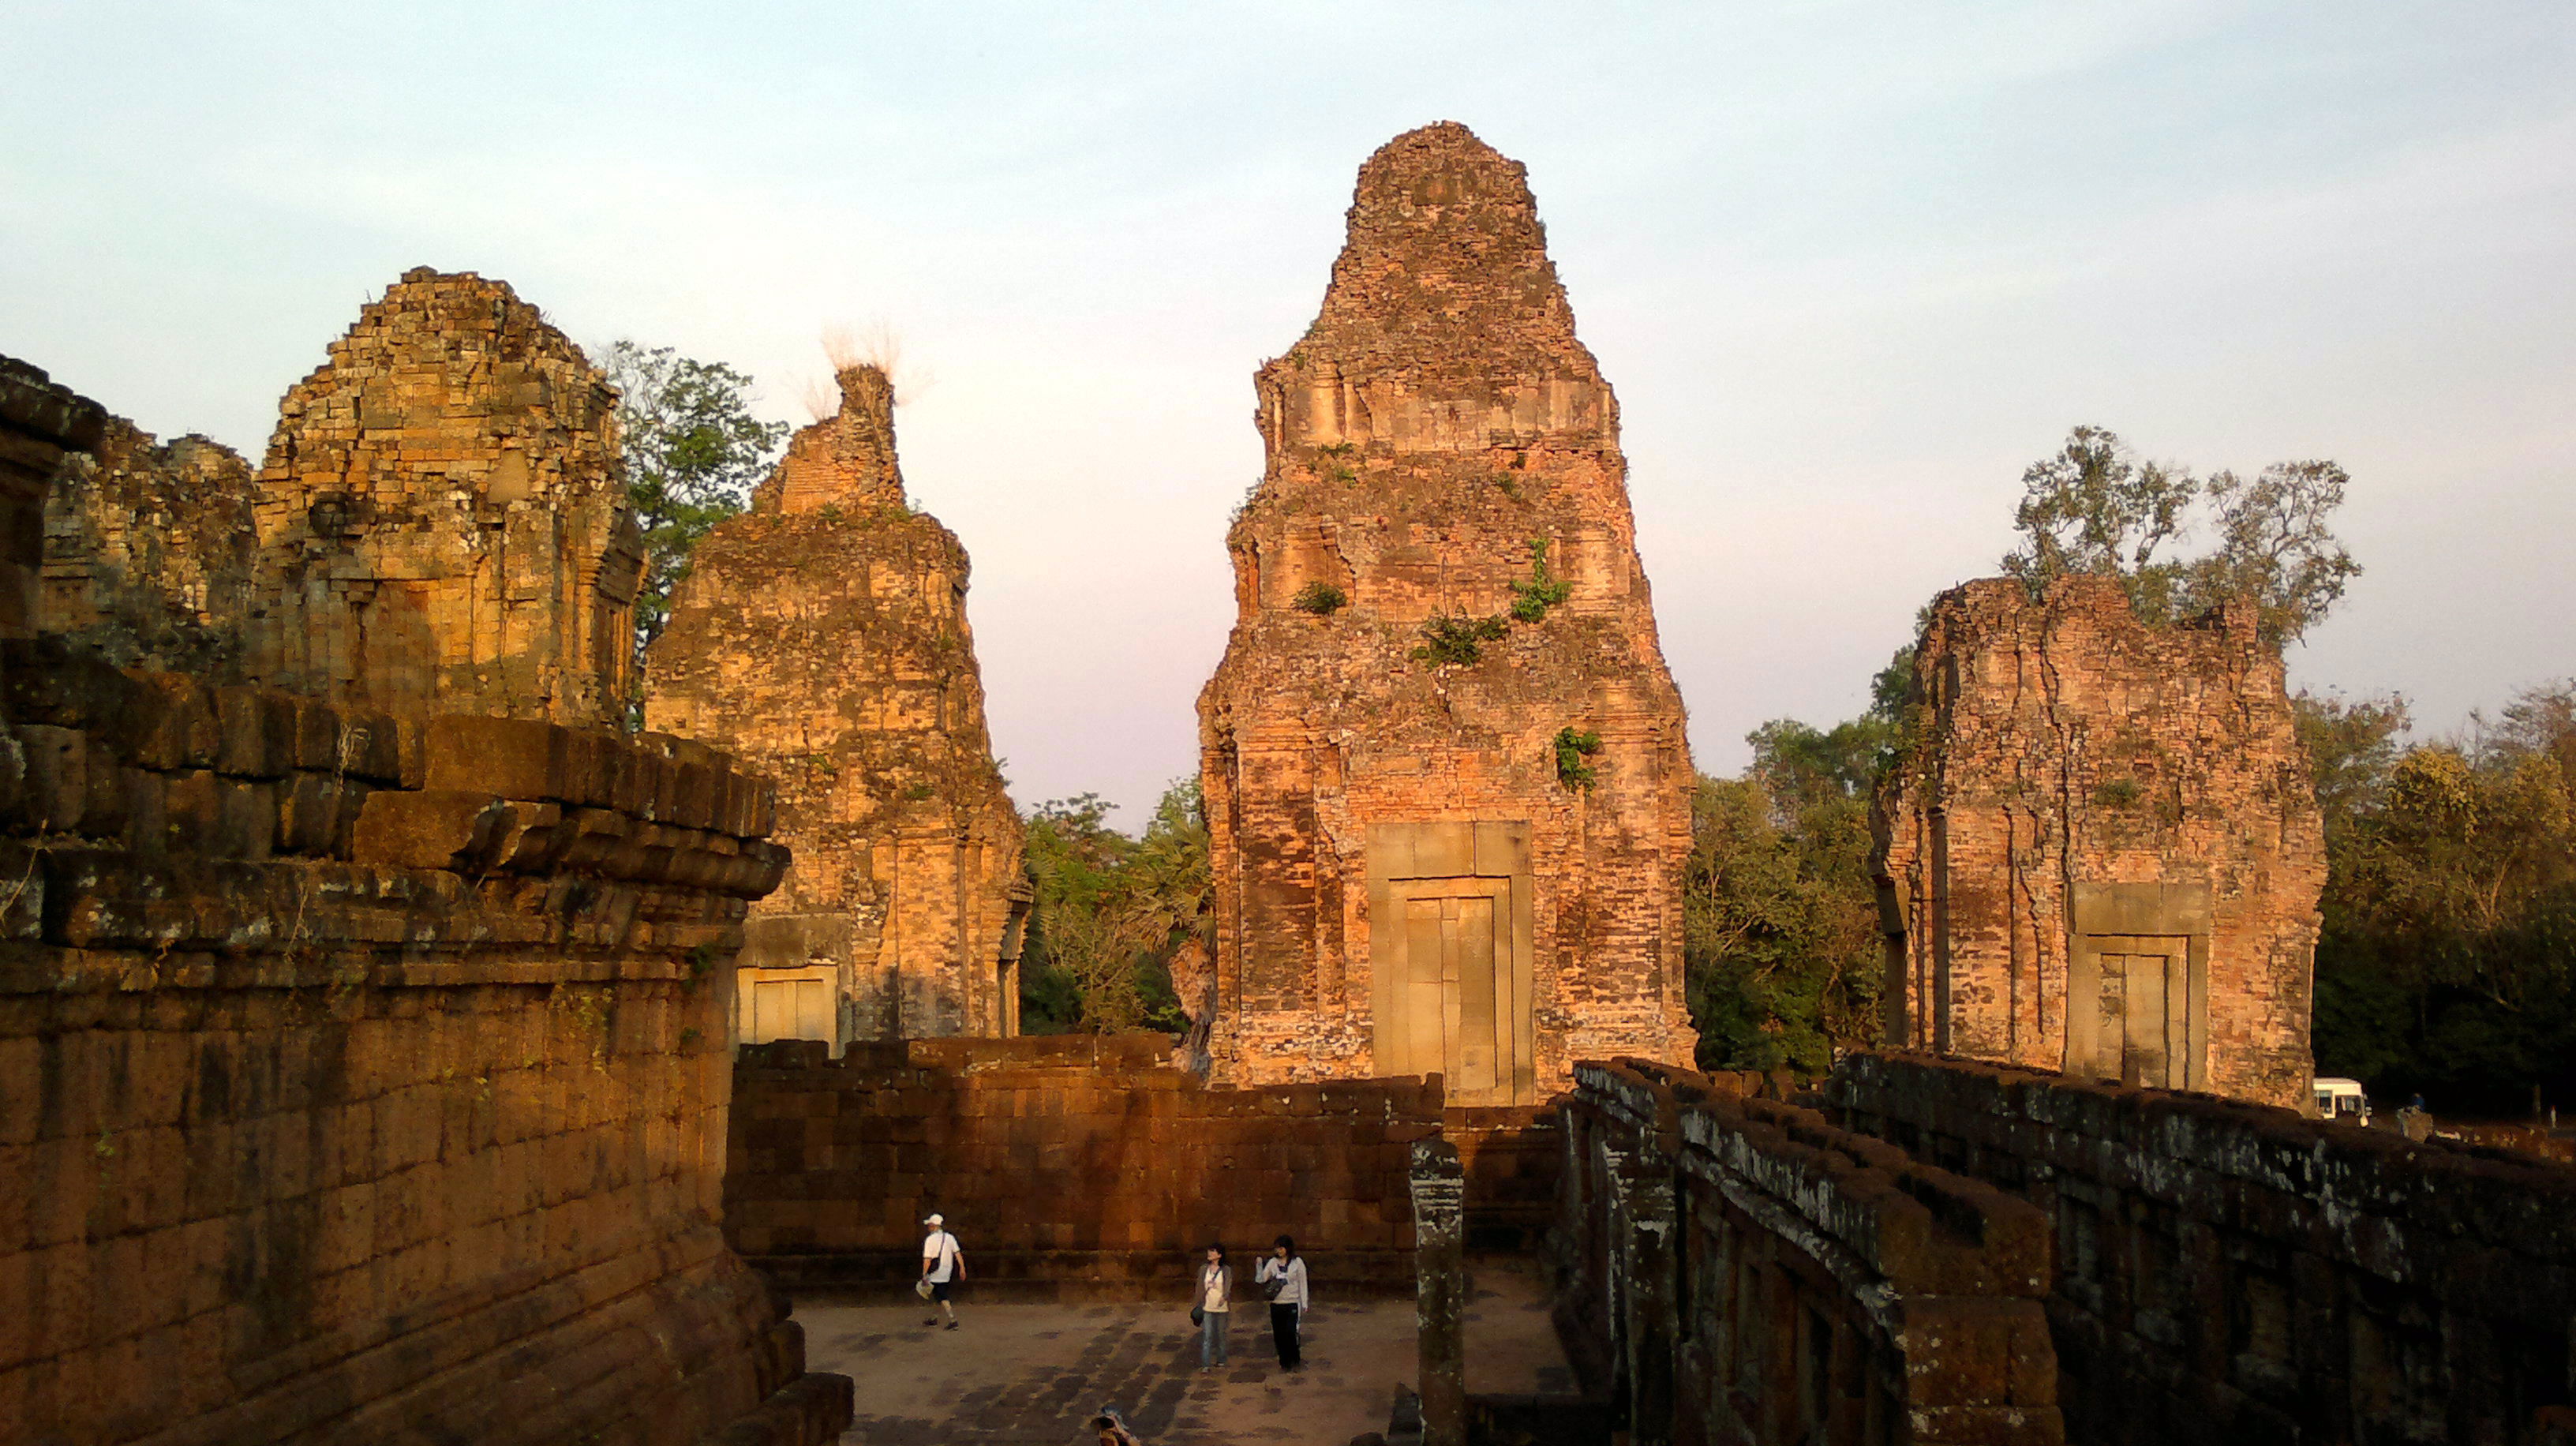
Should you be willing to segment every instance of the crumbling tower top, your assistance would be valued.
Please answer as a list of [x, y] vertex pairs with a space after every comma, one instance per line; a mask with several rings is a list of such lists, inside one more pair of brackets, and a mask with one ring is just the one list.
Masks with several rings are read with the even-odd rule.
[[1488, 373], [1498, 364], [1540, 365], [1598, 379], [1597, 365], [1575, 335], [1574, 316], [1551, 260], [1524, 166], [1491, 149], [1462, 124], [1442, 122], [1397, 136], [1372, 155], [1359, 172], [1346, 240], [1317, 320], [1301, 345], [1346, 363], [1425, 367], [1463, 379]]
[[611, 389], [574, 343], [504, 282], [422, 267], [408, 271], [330, 347], [328, 361], [288, 391], [252, 496], [259, 551], [245, 661], [249, 677], [320, 696], [589, 723], [622, 719], [630, 699], [633, 606], [642, 545], [630, 512]]
[[861, 362], [839, 367], [835, 373], [841, 400], [838, 412], [796, 432], [774, 478], [754, 498], [754, 511], [793, 513], [818, 511], [827, 505], [851, 511], [869, 511], [902, 505], [906, 495], [896, 452], [893, 426], [894, 388], [886, 371], [876, 364]]
[[1605, 449], [1616, 447], [1616, 405], [1591, 353], [1576, 336], [1574, 315], [1549, 255], [1524, 166], [1494, 151], [1461, 124], [1443, 122], [1400, 135], [1373, 154], [1360, 171], [1342, 250], [1318, 315], [1299, 343], [1260, 371], [1261, 426], [1274, 455], [1301, 446], [1389, 443], [1401, 452], [1469, 451], [1561, 441]]

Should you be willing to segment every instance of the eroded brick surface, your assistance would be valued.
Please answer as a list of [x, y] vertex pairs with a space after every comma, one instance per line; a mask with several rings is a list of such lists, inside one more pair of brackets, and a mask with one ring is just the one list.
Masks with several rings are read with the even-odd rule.
[[0, 357], [0, 638], [23, 638], [36, 632], [40, 610], [39, 582], [44, 558], [45, 508], [49, 484], [66, 455], [97, 446], [111, 418], [96, 404], [53, 382], [43, 370], [12, 358]]
[[208, 677], [229, 676], [238, 666], [242, 628], [248, 616], [255, 549], [250, 464], [233, 450], [200, 435], [162, 443], [123, 419], [110, 419], [97, 446], [66, 458], [45, 505], [42, 630], [79, 642], [110, 661]]
[[624, 720], [632, 676], [631, 612], [642, 559], [618, 454], [613, 394], [576, 346], [504, 283], [421, 268], [408, 272], [330, 348], [330, 361], [288, 391], [254, 489], [259, 560], [243, 659], [247, 678], [323, 697], [589, 723]]
[[[843, 370], [840, 413], [800, 431], [748, 514], [723, 523], [702, 543], [649, 659], [647, 717], [652, 726], [728, 749], [780, 783], [779, 836], [797, 860], [780, 890], [754, 911], [744, 979], [747, 992], [812, 980], [828, 984], [833, 1002], [826, 1042], [1017, 1032], [1019, 923], [1027, 908], [1021, 828], [991, 755], [965, 597], [969, 566], [963, 547], [935, 518], [908, 508], [893, 446], [892, 389], [875, 366]], [[744, 1038], [818, 1037], [793, 1024], [773, 1029], [758, 1015], [762, 997], [748, 993]]]
[[[2035, 601], [2013, 580], [1972, 582], [1937, 599], [1915, 658], [1915, 736], [1878, 800], [1888, 925], [1903, 932], [1888, 987], [1891, 1038], [1909, 1048], [2299, 1105], [2312, 1071], [2308, 1040], [2313, 952], [2325, 869], [2322, 830], [2305, 753], [2295, 735], [2280, 658], [2239, 611], [2164, 629], [2141, 624], [2114, 582], [2067, 577]], [[2104, 958], [2170, 958], [2161, 996]], [[2136, 1047], [2164, 1019], [2164, 1045]]]
[[[1646, 581], [1634, 548], [1614, 396], [1575, 331], [1521, 168], [1452, 123], [1399, 136], [1365, 164], [1323, 309], [1305, 337], [1256, 376], [1266, 469], [1229, 534], [1240, 612], [1224, 660], [1200, 699], [1202, 770], [1217, 881], [1216, 1077], [1251, 1082], [1441, 1069], [1437, 1047], [1397, 1065], [1378, 1031], [1395, 969], [1437, 980], [1441, 963], [1407, 963], [1396, 920], [1372, 916], [1372, 885], [1393, 913], [1389, 857], [1372, 874], [1371, 830], [1411, 826], [1406, 848], [1461, 857], [1407, 868], [1510, 883], [1469, 909], [1496, 911], [1497, 946], [1513, 956], [1494, 1005], [1521, 1037], [1490, 1085], [1451, 1067], [1451, 1099], [1464, 1103], [1532, 1102], [1563, 1083], [1576, 1056], [1630, 1054], [1688, 1061], [1694, 1042], [1682, 1000], [1678, 867], [1688, 848], [1690, 767], [1680, 703], [1660, 654]], [[1566, 598], [1482, 645], [1473, 665], [1442, 665], [1413, 656], [1434, 613], [1505, 616], [1542, 545]], [[1561, 779], [1553, 740], [1564, 730], [1599, 735], [1589, 788]], [[1313, 588], [1337, 589], [1346, 605], [1325, 613]]]

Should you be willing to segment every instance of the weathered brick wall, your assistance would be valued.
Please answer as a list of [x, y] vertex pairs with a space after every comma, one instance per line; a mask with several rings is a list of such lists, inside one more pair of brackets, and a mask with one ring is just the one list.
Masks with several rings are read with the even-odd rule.
[[110, 420], [101, 407], [52, 382], [43, 369], [0, 355], [0, 639], [32, 637], [39, 624], [48, 486], [67, 455], [98, 446]]
[[250, 604], [255, 544], [250, 467], [236, 451], [198, 435], [163, 444], [122, 419], [110, 419], [98, 444], [65, 458], [45, 507], [42, 630], [82, 644], [107, 661], [211, 678], [229, 676], [237, 667]]
[[2108, 1446], [2189, 1441], [2416, 1443], [2531, 1440], [2538, 1418], [2575, 1400], [2576, 1170], [2502, 1152], [2411, 1143], [2394, 1134], [2308, 1120], [2285, 1110], [2200, 1096], [2099, 1085], [2004, 1067], [1891, 1054], [1847, 1058], [1826, 1087], [1836, 1117], [1913, 1155], [2017, 1193], [2051, 1216], [2058, 1246], [2048, 1309], [2072, 1436]]
[[[0, 1432], [13, 1440], [177, 1443], [399, 1441], [686, 1443], [804, 1446], [829, 1440], [850, 1415], [847, 1380], [803, 1375], [801, 1334], [722, 1241], [717, 1219], [730, 1061], [722, 1041], [726, 982], [744, 911], [785, 866], [765, 834], [769, 794], [696, 745], [514, 720], [375, 709], [110, 665], [60, 637], [0, 639]], [[14, 523], [35, 518], [62, 448], [96, 441], [104, 414], [16, 364], [0, 364], [0, 476]], [[11, 547], [6, 596], [30, 600], [31, 555]]]
[[[2300, 1105], [2312, 1071], [2308, 1039], [2313, 951], [2325, 870], [2322, 830], [2305, 753], [2295, 735], [2279, 651], [2258, 638], [2248, 609], [2165, 628], [2140, 623], [2114, 581], [2070, 576], [2035, 601], [2012, 579], [1976, 581], [1937, 598], [1915, 654], [1913, 739], [1879, 797], [1880, 859], [1891, 936], [1890, 1039], [1900, 1047]], [[2164, 990], [2122, 980], [2121, 955], [2171, 960]], [[2121, 1045], [2121, 1028], [2159, 1038], [2152, 1052]]]
[[641, 566], [641, 540], [628, 509], [611, 389], [571, 341], [503, 283], [420, 268], [405, 273], [330, 349], [330, 360], [288, 391], [254, 489], [258, 560], [243, 663], [249, 679], [332, 699], [589, 723], [624, 722], [632, 684], [632, 606]]
[[[933, 517], [908, 509], [893, 447], [892, 390], [877, 367], [843, 369], [841, 412], [802, 430], [749, 513], [721, 524], [702, 542], [647, 666], [647, 719], [653, 726], [722, 746], [781, 782], [779, 833], [797, 859], [780, 890], [755, 908], [745, 960], [751, 986], [808, 977], [829, 982], [835, 1006], [828, 1041], [1016, 1033], [1020, 925], [1027, 908], [1020, 825], [991, 754], [965, 598], [969, 562], [959, 541]], [[746, 1039], [774, 1034], [746, 1016]]]
[[[1688, 1061], [1694, 1044], [1682, 997], [1678, 871], [1689, 846], [1690, 769], [1681, 704], [1662, 659], [1627, 498], [1614, 395], [1575, 330], [1522, 169], [1452, 123], [1398, 136], [1361, 168], [1344, 250], [1311, 330], [1255, 379], [1266, 468], [1229, 534], [1240, 612], [1224, 660], [1200, 698], [1202, 774], [1217, 882], [1215, 1075], [1245, 1082], [1443, 1070], [1459, 1104], [1536, 1103], [1564, 1084], [1573, 1058], [1624, 1053]], [[1467, 1055], [1419, 1064], [1398, 1053], [1388, 1002], [1406, 971], [1437, 982], [1443, 963], [1407, 965], [1405, 909], [1389, 879], [1442, 879], [1452, 894], [1490, 899], [1501, 977], [1493, 992], [1506, 1031], [1498, 1079], [1485, 1085]], [[1503, 616], [1533, 575], [1540, 547], [1567, 600], [1483, 643], [1476, 663], [1441, 665], [1412, 656], [1434, 614]], [[1561, 779], [1554, 739], [1566, 728], [1600, 737], [1589, 788]], [[1322, 615], [1299, 604], [1311, 586], [1338, 589], [1347, 605]]]
[[1244, 1266], [1278, 1234], [1292, 1234], [1311, 1261], [1319, 1296], [1413, 1291], [1407, 1144], [1440, 1131], [1439, 1086], [1409, 1079], [1208, 1089], [1194, 1073], [1168, 1067], [1168, 1035], [937, 1040], [855, 1046], [835, 1061], [817, 1044], [794, 1042], [744, 1048], [737, 1071], [726, 1206], [727, 1236], [744, 1256], [788, 1280], [885, 1285], [917, 1276], [922, 1218], [939, 1210], [967, 1252], [971, 1278], [1003, 1294], [1059, 1298], [1185, 1298], [1192, 1261], [1210, 1240], [1222, 1240]]
[[2038, 1443], [2064, 1440], [2042, 1298], [2050, 1272], [2046, 1220], [2036, 1209], [1988, 1185], [1913, 1161], [1885, 1142], [1841, 1131], [1812, 1109], [1737, 1095], [1707, 1077], [1636, 1061], [1578, 1065], [1576, 1089], [1564, 1101], [1566, 1164], [1560, 1223], [1553, 1242], [1559, 1327], [1573, 1358], [1639, 1442], [1728, 1443], [1880, 1442]]

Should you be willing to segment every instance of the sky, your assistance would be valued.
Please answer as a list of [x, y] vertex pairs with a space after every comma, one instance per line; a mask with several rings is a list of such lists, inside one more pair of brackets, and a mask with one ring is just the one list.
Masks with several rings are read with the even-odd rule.
[[2576, 666], [2576, 12], [2565, 0], [2046, 3], [1308, 4], [317, 5], [10, 0], [11, 73], [0, 120], [0, 346], [162, 437], [201, 431], [258, 458], [285, 390], [402, 270], [422, 264], [505, 279], [586, 347], [624, 336], [751, 372], [763, 414], [802, 425], [832, 329], [899, 339], [901, 459], [912, 495], [965, 541], [994, 744], [1021, 804], [1097, 791], [1135, 828], [1166, 783], [1196, 771], [1195, 701], [1233, 622], [1226, 518], [1260, 470], [1251, 373], [1299, 339], [1318, 307], [1359, 163], [1401, 130], [1456, 119], [1526, 166], [1584, 337], [1620, 395], [1640, 546], [1701, 768], [1734, 773], [1763, 720], [1848, 718], [1934, 592], [1997, 570], [2024, 468], [2083, 422], [2203, 471], [2330, 456], [2354, 479], [2336, 528], [2365, 572], [2289, 660], [2294, 687], [2406, 696], [2429, 733]]

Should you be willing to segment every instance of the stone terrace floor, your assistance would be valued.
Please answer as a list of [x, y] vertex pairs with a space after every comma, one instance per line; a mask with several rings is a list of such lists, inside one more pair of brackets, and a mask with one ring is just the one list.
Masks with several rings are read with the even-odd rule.
[[[969, 1298], [959, 1302], [960, 1330], [924, 1329], [928, 1309], [918, 1304], [842, 1304], [800, 1298], [795, 1313], [807, 1332], [809, 1368], [849, 1374], [857, 1380], [856, 1417], [843, 1446], [1088, 1445], [1080, 1423], [1103, 1404], [1117, 1405], [1150, 1446], [1211, 1446], [1274, 1442], [1289, 1446], [1343, 1446], [1358, 1434], [1385, 1430], [1396, 1385], [1415, 1383], [1414, 1306], [1401, 1300], [1319, 1305], [1309, 1312], [1305, 1369], [1291, 1376], [1278, 1371], [1262, 1305], [1256, 1298], [1230, 1330], [1228, 1367], [1202, 1373], [1185, 1304], [978, 1305]], [[1527, 1268], [1506, 1262], [1478, 1264], [1468, 1313], [1468, 1389], [1480, 1393], [1572, 1393], [1574, 1382], [1550, 1328], [1541, 1288]]]

